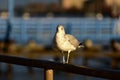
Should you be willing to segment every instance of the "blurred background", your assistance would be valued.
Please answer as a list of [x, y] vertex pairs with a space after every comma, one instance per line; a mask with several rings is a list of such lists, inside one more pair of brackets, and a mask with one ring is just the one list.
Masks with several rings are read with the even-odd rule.
[[[84, 43], [85, 47], [86, 48], [79, 49], [71, 53], [70, 60], [70, 64], [72, 64], [80, 66], [87, 66], [89, 67], [101, 69], [120, 70], [120, 62], [119, 64], [120, 58], [120, 0], [0, 0], [0, 54], [2, 55], [6, 55], [36, 59], [50, 60], [51, 61], [60, 62], [61, 60], [62, 55], [61, 55], [59, 50], [55, 47], [54, 38], [56, 30], [57, 25], [60, 24], [64, 25], [67, 33], [74, 35], [77, 39]], [[32, 68], [27, 68], [23, 66], [14, 65], [2, 63], [0, 65], [0, 79], [3, 80], [42, 80], [44, 76], [43, 75], [43, 71], [42, 69]], [[74, 80], [79, 80], [77, 79], [86, 80], [105, 80], [103, 79], [85, 76], [81, 76], [68, 73], [60, 72], [56, 71], [55, 80], [67, 80], [65, 79]]]

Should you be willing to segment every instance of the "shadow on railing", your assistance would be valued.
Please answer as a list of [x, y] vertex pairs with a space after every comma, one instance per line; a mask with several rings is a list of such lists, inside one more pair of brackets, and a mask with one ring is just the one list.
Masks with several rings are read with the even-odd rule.
[[70, 64], [65, 64], [48, 61], [42, 60], [31, 59], [18, 57], [9, 56], [5, 55], [0, 55], [0, 62], [4, 62], [7, 63], [20, 65], [32, 67], [43, 68], [45, 69], [45, 72], [44, 76], [45, 76], [44, 80], [53, 80], [53, 70], [57, 70], [66, 72], [71, 73], [83, 75], [89, 76], [102, 78], [116, 80], [120, 80], [120, 71], [112, 70], [111, 70], [95, 69], [81, 66], [77, 66]]

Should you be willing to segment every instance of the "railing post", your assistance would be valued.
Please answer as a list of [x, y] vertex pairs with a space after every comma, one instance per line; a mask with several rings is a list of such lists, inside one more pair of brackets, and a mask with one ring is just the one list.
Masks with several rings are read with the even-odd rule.
[[44, 80], [53, 80], [53, 69], [44, 69]]

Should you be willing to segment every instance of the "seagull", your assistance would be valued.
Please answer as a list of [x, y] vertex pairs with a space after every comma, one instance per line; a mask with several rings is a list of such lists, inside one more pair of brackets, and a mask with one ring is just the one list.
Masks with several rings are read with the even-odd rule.
[[[62, 60], [63, 63], [68, 63], [70, 54], [72, 50], [73, 51], [76, 50], [78, 48], [84, 47], [81, 42], [80, 42], [73, 36], [69, 34], [67, 34], [66, 35], [65, 30], [63, 25], [59, 25], [58, 24], [56, 33], [55, 38], [58, 49], [62, 51], [63, 57], [62, 58], [63, 62]], [[67, 61], [65, 61], [65, 57], [63, 53], [63, 51], [69, 52], [67, 54]]]

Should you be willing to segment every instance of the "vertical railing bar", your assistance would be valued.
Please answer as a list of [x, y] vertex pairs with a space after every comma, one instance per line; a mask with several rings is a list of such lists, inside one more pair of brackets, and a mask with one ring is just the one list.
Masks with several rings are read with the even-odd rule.
[[54, 80], [53, 77], [54, 79], [53, 69], [44, 69], [44, 80]]

